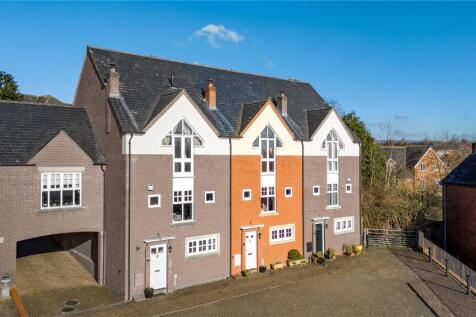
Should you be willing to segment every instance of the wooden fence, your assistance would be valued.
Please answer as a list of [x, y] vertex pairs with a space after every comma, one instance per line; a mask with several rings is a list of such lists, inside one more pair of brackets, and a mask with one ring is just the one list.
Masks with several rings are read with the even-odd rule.
[[476, 273], [467, 266], [441, 248], [437, 245], [433, 243], [424, 236], [423, 232], [418, 231], [418, 245], [424, 254], [428, 256], [429, 261], [437, 264], [444, 269], [447, 275], [451, 275], [455, 278], [467, 288], [467, 292], [469, 295], [470, 291], [475, 292], [474, 286], [476, 286]]
[[392, 229], [373, 229], [365, 228], [364, 231], [364, 243], [366, 247], [377, 246], [405, 247], [415, 247], [417, 244], [417, 238], [418, 236], [416, 231], [407, 231]]

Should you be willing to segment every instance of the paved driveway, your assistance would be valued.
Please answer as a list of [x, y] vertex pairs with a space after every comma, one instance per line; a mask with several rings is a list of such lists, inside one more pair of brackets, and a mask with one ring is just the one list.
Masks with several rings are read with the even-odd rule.
[[310, 264], [303, 268], [287, 269], [281, 272], [272, 272], [264, 274], [257, 273], [248, 278], [237, 280], [227, 280], [177, 291], [176, 293], [140, 302], [123, 304], [106, 310], [97, 310], [83, 314], [89, 316], [260, 316], [318, 316], [322, 315], [345, 316], [434, 316], [432, 311], [409, 286], [409, 283], [422, 283], [418, 276], [397, 259], [391, 252], [385, 249], [372, 249], [357, 257], [340, 257], [325, 268]]
[[71, 300], [76, 300], [80, 303], [74, 308], [81, 310], [115, 302], [119, 300], [112, 292], [106, 288], [98, 286], [94, 279], [77, 261], [68, 251], [59, 251], [28, 256], [17, 259], [17, 290], [30, 316], [53, 316], [60, 315], [65, 302]]

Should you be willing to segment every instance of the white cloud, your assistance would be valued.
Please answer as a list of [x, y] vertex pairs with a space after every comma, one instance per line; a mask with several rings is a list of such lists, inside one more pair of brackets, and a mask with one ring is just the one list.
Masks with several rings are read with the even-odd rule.
[[192, 37], [199, 38], [206, 38], [209, 44], [213, 47], [217, 48], [221, 47], [223, 42], [230, 42], [236, 44], [244, 40], [244, 36], [240, 35], [236, 31], [228, 29], [222, 24], [209, 24], [199, 29], [193, 33]]

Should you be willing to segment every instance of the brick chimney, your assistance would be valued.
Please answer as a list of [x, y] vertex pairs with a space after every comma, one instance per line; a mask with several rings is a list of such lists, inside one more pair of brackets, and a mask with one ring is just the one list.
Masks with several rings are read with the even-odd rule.
[[120, 78], [119, 74], [116, 70], [116, 65], [112, 63], [111, 62], [110, 67], [108, 83], [109, 93], [109, 97], [119, 97], [120, 95], [120, 84]]
[[288, 114], [288, 102], [287, 97], [284, 93], [284, 91], [281, 91], [280, 94], [277, 99], [277, 107], [283, 116], [287, 116]]
[[205, 92], [205, 98], [207, 102], [210, 109], [216, 109], [216, 88], [213, 84], [213, 80], [212, 79], [208, 79], [207, 89]]

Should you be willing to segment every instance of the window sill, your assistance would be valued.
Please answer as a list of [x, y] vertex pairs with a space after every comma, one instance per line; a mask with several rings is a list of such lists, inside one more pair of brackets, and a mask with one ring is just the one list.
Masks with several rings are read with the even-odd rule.
[[205, 257], [218, 255], [221, 253], [218, 251], [214, 252], [212, 252], [200, 254], [188, 255], [187, 254], [185, 258], [188, 259], [200, 258]]
[[295, 239], [291, 239], [289, 240], [274, 241], [270, 241], [270, 243], [268, 244], [272, 245], [276, 245], [290, 243], [297, 241]]
[[260, 215], [260, 217], [275, 216], [279, 215], [279, 212], [276, 211], [272, 212], [268, 212], [260, 211], [259, 217]]
[[76, 211], [88, 208], [84, 206], [72, 206], [70, 207], [58, 207], [44, 208], [40, 208], [39, 212], [43, 213], [56, 212], [75, 211]]
[[198, 222], [195, 220], [187, 220], [189, 221], [173, 222], [172, 221], [171, 226], [183, 226], [196, 224]]
[[342, 209], [341, 208], [340, 204], [339, 206], [326, 206], [326, 210], [338, 209]]
[[344, 231], [336, 231], [338, 232], [334, 231], [335, 236], [336, 235], [345, 234], [349, 233], [353, 233], [355, 231], [353, 230], [346, 230]]

